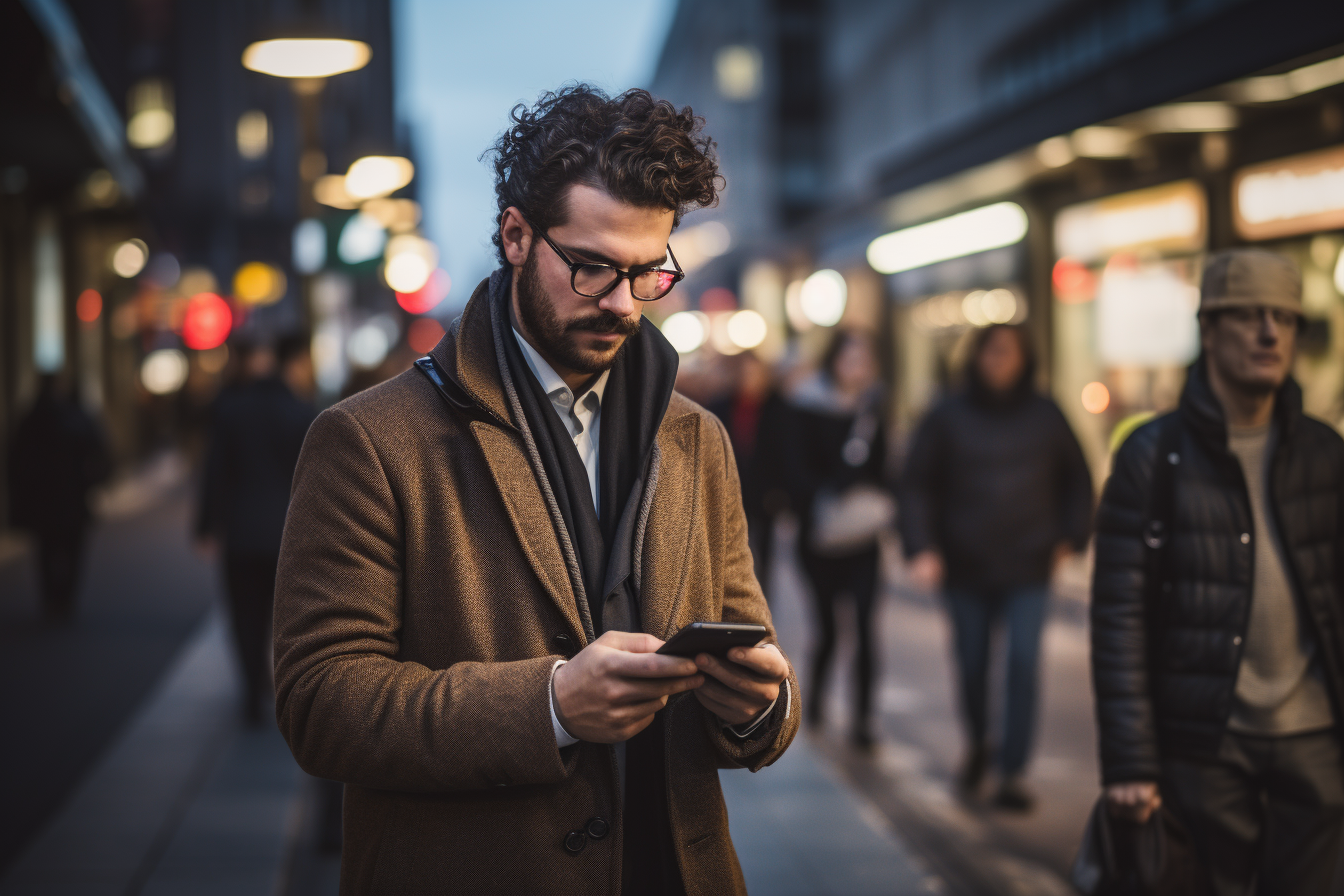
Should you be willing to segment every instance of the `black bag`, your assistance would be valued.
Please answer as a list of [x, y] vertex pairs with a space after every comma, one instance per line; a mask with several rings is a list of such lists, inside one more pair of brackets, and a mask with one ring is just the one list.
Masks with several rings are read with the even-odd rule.
[[[1086, 896], [1203, 896], [1212, 892], [1208, 877], [1193, 848], [1188, 834], [1169, 808], [1162, 806], [1143, 824], [1111, 816], [1104, 795], [1094, 804], [1070, 878], [1076, 888]], [[1163, 596], [1170, 591], [1167, 549], [1169, 544], [1174, 502], [1174, 468], [1180, 464], [1180, 419], [1174, 414], [1161, 421], [1144, 533], [1145, 553], [1144, 613], [1150, 620], [1160, 613]]]
[[1194, 851], [1188, 834], [1168, 808], [1162, 806], [1143, 824], [1112, 817], [1103, 797], [1097, 801], [1088, 820], [1082, 844], [1071, 871], [1071, 882], [1085, 896], [1205, 896], [1212, 892], [1205, 872]]

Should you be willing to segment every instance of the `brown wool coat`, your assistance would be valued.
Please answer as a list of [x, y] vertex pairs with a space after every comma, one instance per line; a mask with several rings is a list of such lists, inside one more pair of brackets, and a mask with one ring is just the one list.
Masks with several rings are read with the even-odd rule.
[[[472, 419], [451, 408], [415, 368], [324, 411], [307, 436], [295, 477], [274, 603], [277, 720], [300, 766], [315, 775], [345, 782], [342, 894], [620, 893], [622, 811], [614, 750], [586, 742], [558, 750], [547, 700], [552, 664], [586, 642], [562, 548], [501, 387], [484, 288], [468, 304], [458, 331], [441, 342], [432, 355], [486, 411]], [[656, 437], [662, 461], [643, 544], [642, 629], [663, 639], [697, 619], [772, 623], [751, 563], [735, 465], [723, 425], [696, 404], [675, 394]], [[665, 712], [668, 796], [675, 847], [688, 894], [745, 893], [717, 775], [717, 768], [761, 768], [778, 758], [796, 733], [800, 714], [798, 683], [791, 673], [789, 694], [746, 741], [727, 734], [690, 693], [672, 698]], [[561, 841], [596, 816], [612, 822], [611, 834], [571, 856]]]

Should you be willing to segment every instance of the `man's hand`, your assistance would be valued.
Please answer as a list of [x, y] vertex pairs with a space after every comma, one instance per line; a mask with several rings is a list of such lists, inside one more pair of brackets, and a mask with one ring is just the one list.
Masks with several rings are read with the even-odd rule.
[[1154, 812], [1161, 806], [1162, 802], [1157, 783], [1150, 782], [1128, 782], [1110, 785], [1105, 788], [1105, 794], [1110, 812], [1114, 815], [1142, 824], [1147, 822]]
[[656, 651], [664, 642], [648, 634], [612, 631], [604, 634], [581, 650], [573, 659], [556, 669], [552, 682], [556, 715], [565, 731], [580, 740], [599, 743], [615, 743], [627, 740], [651, 723], [654, 714], [665, 706], [669, 696], [699, 687], [705, 682], [694, 662], [685, 658], [656, 655]]
[[702, 705], [729, 725], [740, 725], [752, 720], [778, 698], [781, 683], [788, 677], [788, 665], [782, 654], [774, 644], [768, 644], [760, 647], [734, 648], [728, 652], [728, 662], [703, 653], [696, 657], [695, 662], [699, 669], [711, 677], [694, 692]]
[[933, 550], [924, 550], [910, 558], [908, 569], [911, 578], [917, 586], [926, 590], [935, 590], [941, 586], [944, 575], [944, 567], [942, 559], [939, 553]]

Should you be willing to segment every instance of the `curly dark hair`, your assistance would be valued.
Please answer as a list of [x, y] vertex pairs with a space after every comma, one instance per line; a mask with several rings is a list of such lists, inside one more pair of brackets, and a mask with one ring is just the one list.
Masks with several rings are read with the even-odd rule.
[[565, 191], [576, 182], [600, 188], [619, 199], [638, 206], [667, 208], [674, 212], [674, 228], [688, 209], [715, 205], [723, 182], [714, 153], [715, 143], [701, 131], [705, 122], [688, 107], [679, 109], [641, 89], [631, 89], [613, 98], [597, 88], [581, 83], [543, 94], [531, 109], [520, 103], [509, 113], [512, 123], [482, 157], [492, 157], [498, 210], [493, 238], [501, 263], [507, 264], [499, 231], [504, 211], [511, 206], [518, 208], [531, 223], [544, 230], [566, 222]]

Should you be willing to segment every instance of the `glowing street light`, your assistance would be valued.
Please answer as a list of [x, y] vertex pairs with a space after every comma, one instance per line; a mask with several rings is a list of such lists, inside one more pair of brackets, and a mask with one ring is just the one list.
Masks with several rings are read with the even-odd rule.
[[355, 161], [348, 170], [344, 180], [344, 187], [347, 194], [356, 200], [363, 200], [386, 196], [409, 184], [414, 175], [414, 167], [409, 159], [392, 156], [366, 156]]
[[291, 78], [323, 78], [363, 68], [369, 61], [371, 52], [368, 44], [361, 41], [323, 38], [287, 38], [254, 42], [243, 51], [242, 62], [247, 69], [278, 77]]
[[867, 248], [867, 258], [870, 265], [879, 273], [890, 274], [1018, 243], [1026, 236], [1028, 223], [1025, 211], [1014, 202], [1000, 202], [922, 224], [905, 228], [877, 238]]

